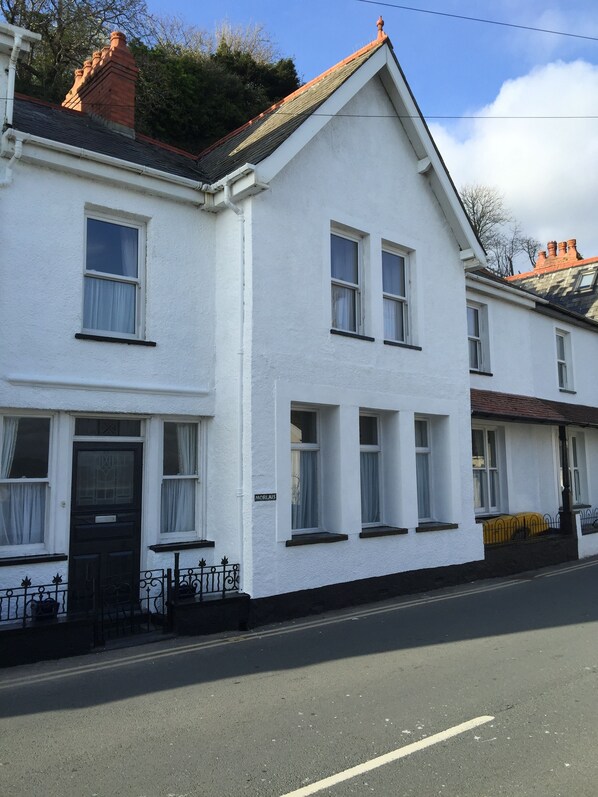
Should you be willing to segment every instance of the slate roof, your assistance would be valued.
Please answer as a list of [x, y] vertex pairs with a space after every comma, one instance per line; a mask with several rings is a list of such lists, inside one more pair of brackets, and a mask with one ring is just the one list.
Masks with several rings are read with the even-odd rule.
[[194, 156], [139, 135], [131, 138], [108, 127], [84, 113], [70, 110], [19, 95], [15, 99], [13, 124], [15, 129], [27, 133], [76, 147], [85, 149], [200, 182], [208, 182], [208, 177], [198, 164]]
[[85, 114], [20, 95], [15, 98], [14, 123], [15, 129], [48, 139], [111, 156], [130, 162], [201, 182], [215, 182], [246, 163], [257, 164], [271, 154], [387, 41], [388, 37], [384, 33], [381, 38], [370, 43], [211, 146], [198, 155], [193, 155], [137, 134], [132, 139]]
[[471, 405], [473, 417], [484, 418], [506, 421], [524, 422], [557, 425], [569, 425], [598, 427], [598, 407], [559, 402], [527, 396], [475, 389], [471, 389]]
[[246, 163], [256, 164], [270, 155], [312, 114], [389, 39], [384, 35], [379, 39], [375, 40], [311, 81], [243, 126], [222, 139], [202, 152], [199, 157], [200, 166], [206, 170], [214, 181], [233, 171]]
[[575, 291], [577, 280], [580, 273], [598, 268], [598, 257], [575, 261], [569, 266], [530, 272], [520, 275], [515, 275], [509, 278], [509, 284], [523, 288], [554, 303], [588, 318], [598, 321], [598, 281], [591, 290]]

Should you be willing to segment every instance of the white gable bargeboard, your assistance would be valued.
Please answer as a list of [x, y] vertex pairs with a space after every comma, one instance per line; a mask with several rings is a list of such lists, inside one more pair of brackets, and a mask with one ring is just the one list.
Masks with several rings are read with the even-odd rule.
[[[418, 159], [378, 77], [372, 78], [271, 181], [269, 189], [250, 200], [251, 238], [247, 246], [248, 301], [251, 307], [251, 445], [243, 453], [254, 493], [277, 492], [276, 503], [252, 503], [252, 556], [243, 562], [252, 595], [261, 596], [345, 581], [349, 572], [356, 578], [482, 559], [481, 536], [473, 523], [470, 492], [469, 406], [463, 272], [458, 245], [426, 178], [417, 171]], [[317, 409], [322, 437], [328, 437], [325, 472], [321, 474], [320, 528], [328, 532], [348, 534], [349, 540], [337, 544], [287, 548], [285, 544], [291, 537], [291, 469], [289, 415], [291, 405]], [[360, 539], [359, 408], [379, 417], [384, 465], [389, 476], [383, 495], [386, 524], [411, 528], [407, 535], [375, 539]], [[331, 230], [356, 238], [361, 250], [362, 333], [367, 340], [331, 334]], [[437, 427], [439, 477], [435, 495], [448, 522], [458, 522], [460, 528], [416, 535], [417, 509], [413, 436], [414, 414], [430, 417]], [[402, 251], [409, 260], [409, 307], [412, 349], [384, 344], [382, 249]]]

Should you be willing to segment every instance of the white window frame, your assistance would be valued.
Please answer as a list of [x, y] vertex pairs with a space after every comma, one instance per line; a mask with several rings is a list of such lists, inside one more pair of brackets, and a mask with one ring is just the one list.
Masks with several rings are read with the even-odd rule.
[[574, 505], [582, 505], [587, 504], [586, 486], [587, 484], [587, 474], [585, 450], [585, 437], [581, 431], [571, 432], [568, 436], [568, 450], [570, 474], [570, 480], [572, 499]]
[[416, 496], [418, 520], [419, 523], [432, 522], [436, 519], [434, 516], [434, 490], [433, 486], [434, 480], [434, 472], [432, 430], [432, 425], [429, 418], [416, 415], [414, 419], [416, 426], [419, 422], [426, 424], [426, 430], [427, 446], [417, 446], [417, 436], [414, 431], [416, 463], [418, 456], [425, 456], [427, 464], [428, 484], [428, 496], [429, 514], [426, 516], [420, 516], [419, 498], [419, 485], [417, 481], [417, 465], [416, 468]]
[[[467, 308], [468, 355], [469, 363], [469, 370], [473, 372], [484, 373], [489, 373], [490, 369], [488, 345], [488, 332], [487, 305], [481, 304], [475, 302], [467, 301]], [[470, 330], [469, 319], [469, 311], [471, 310], [477, 314], [477, 319], [478, 335], [476, 335]], [[477, 352], [478, 365], [472, 364], [471, 350], [472, 344]]]
[[[292, 535], [309, 533], [313, 533], [319, 531], [321, 527], [322, 507], [322, 469], [321, 465], [322, 461], [321, 454], [321, 415], [319, 409], [313, 407], [308, 405], [297, 405], [293, 404], [290, 408], [289, 417], [289, 433], [291, 425], [291, 416], [292, 412], [309, 412], [315, 415], [316, 442], [312, 443], [296, 442], [290, 441], [291, 457], [291, 531]], [[317, 525], [310, 527], [293, 527], [292, 507], [293, 485], [293, 478], [292, 451], [307, 452], [316, 452], [316, 477], [317, 499]]]
[[[363, 453], [376, 454], [378, 463], [378, 492], [379, 516], [377, 520], [369, 522], [360, 521], [362, 528], [376, 527], [383, 524], [383, 476], [382, 445], [381, 438], [382, 426], [379, 416], [373, 413], [360, 412], [359, 418], [366, 417], [370, 417], [376, 419], [376, 432], [377, 444], [362, 444], [360, 439], [360, 460]], [[361, 478], [360, 480], [360, 496], [361, 494]]]
[[382, 244], [382, 258], [384, 253], [398, 257], [403, 260], [403, 264], [405, 291], [405, 295], [394, 294], [384, 290], [384, 274], [382, 266], [383, 306], [387, 301], [401, 305], [403, 317], [403, 328], [404, 334], [402, 339], [395, 337], [389, 337], [384, 324], [384, 339], [388, 341], [409, 344], [411, 343], [411, 326], [410, 297], [411, 291], [410, 274], [411, 266], [409, 257], [409, 253], [405, 250], [390, 244]]
[[[498, 512], [501, 505], [501, 479], [500, 456], [500, 448], [499, 433], [496, 427], [476, 426], [472, 426], [472, 437], [475, 432], [483, 433], [483, 458], [484, 464], [481, 468], [474, 465], [472, 451], [472, 479], [475, 486], [475, 474], [482, 474], [483, 491], [486, 496], [486, 500], [485, 504], [478, 506], [475, 505], [475, 488], [474, 491], [474, 510], [475, 514], [490, 514]], [[488, 434], [494, 434], [495, 465], [490, 464]], [[490, 486], [494, 476], [494, 480], [496, 497], [496, 503], [492, 504], [490, 500], [491, 492]]]
[[597, 267], [592, 269], [583, 271], [578, 275], [574, 290], [577, 292], [590, 292], [594, 288], [598, 271]]
[[[107, 213], [90, 209], [85, 211], [84, 224], [83, 289], [82, 294], [82, 333], [106, 337], [115, 337], [135, 340], [144, 338], [145, 312], [144, 290], [145, 286], [146, 236], [146, 223], [115, 214]], [[137, 278], [112, 274], [87, 268], [87, 254], [88, 220], [95, 220], [114, 225], [138, 230], [137, 247]], [[134, 333], [128, 333], [117, 330], [105, 330], [86, 327], [84, 323], [85, 315], [85, 279], [100, 279], [135, 286], [135, 308]]]
[[0, 413], [0, 451], [1, 453], [4, 437], [4, 421], [6, 417], [45, 419], [49, 421], [48, 454], [47, 476], [29, 478], [25, 477], [16, 479], [0, 478], [0, 491], [3, 485], [18, 484], [46, 484], [42, 534], [42, 538], [39, 542], [31, 543], [0, 545], [0, 556], [9, 556], [13, 554], [23, 555], [39, 553], [45, 551], [49, 532], [50, 494], [54, 424], [53, 416], [48, 414], [35, 414], [14, 410]]
[[[334, 226], [332, 226], [330, 232], [330, 266], [331, 288], [331, 327], [336, 331], [346, 332], [352, 334], [363, 334], [364, 327], [362, 286], [363, 280], [363, 236]], [[332, 276], [332, 236], [342, 239], [348, 240], [356, 244], [357, 250], [357, 283], [348, 282]], [[341, 288], [351, 290], [354, 297], [355, 329], [353, 329], [334, 325], [333, 294], [333, 288], [335, 285]]]
[[[203, 484], [202, 471], [206, 468], [203, 455], [205, 447], [204, 438], [205, 432], [203, 423], [195, 418], [191, 419], [179, 417], [173, 418], [163, 418], [160, 424], [160, 465], [159, 538], [162, 543], [190, 540], [204, 539], [205, 533], [203, 518], [203, 503], [201, 499], [201, 492]], [[163, 486], [165, 482], [174, 480], [194, 482], [195, 486], [193, 490], [195, 527], [193, 530], [163, 532], [162, 527], [162, 516]], [[166, 423], [188, 425], [196, 427], [196, 449], [195, 474], [164, 474], [164, 439]]]
[[[557, 369], [557, 378], [559, 390], [570, 392], [574, 390], [573, 383], [573, 371], [571, 361], [571, 337], [569, 332], [556, 328], [555, 333], [556, 359]], [[562, 341], [562, 353], [560, 350], [559, 341]]]

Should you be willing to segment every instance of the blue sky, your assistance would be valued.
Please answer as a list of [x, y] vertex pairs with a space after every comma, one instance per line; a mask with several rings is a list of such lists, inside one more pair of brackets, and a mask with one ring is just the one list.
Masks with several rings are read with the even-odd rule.
[[[293, 56], [300, 76], [306, 82], [376, 37], [376, 18], [381, 14], [399, 60], [424, 115], [429, 123], [456, 183], [477, 182], [496, 185], [527, 232], [540, 240], [576, 238], [585, 257], [598, 254], [598, 227], [593, 209], [595, 192], [591, 181], [598, 172], [598, 119], [451, 120], [432, 117], [477, 115], [546, 116], [598, 116], [598, 42], [466, 21], [351, 0], [200, 0], [147, 0], [151, 12], [174, 15], [210, 32], [218, 22], [262, 24], [283, 56]], [[431, 10], [598, 37], [598, 0], [409, 0], [404, 4]]]
[[[210, 31], [224, 18], [234, 24], [262, 23], [284, 56], [293, 56], [301, 78], [307, 81], [376, 37], [376, 20], [381, 13], [397, 55], [425, 115], [459, 115], [492, 101], [505, 80], [528, 72], [532, 66], [563, 58], [567, 60], [581, 57], [598, 63], [598, 43], [414, 12], [358, 0], [220, 0], [216, 2], [180, 0], [149, 0], [149, 8], [159, 14], [173, 14]], [[430, 10], [491, 19], [523, 25], [553, 28], [588, 35], [592, 16], [594, 20], [594, 35], [598, 36], [598, 9], [595, 0], [517, 0], [407, 0], [405, 4]]]

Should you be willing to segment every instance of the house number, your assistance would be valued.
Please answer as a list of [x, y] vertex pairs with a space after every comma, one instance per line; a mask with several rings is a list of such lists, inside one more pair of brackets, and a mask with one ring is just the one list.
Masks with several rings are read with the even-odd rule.
[[276, 493], [263, 493], [259, 494], [255, 494], [253, 499], [257, 502], [264, 501], [275, 501], [277, 497]]

